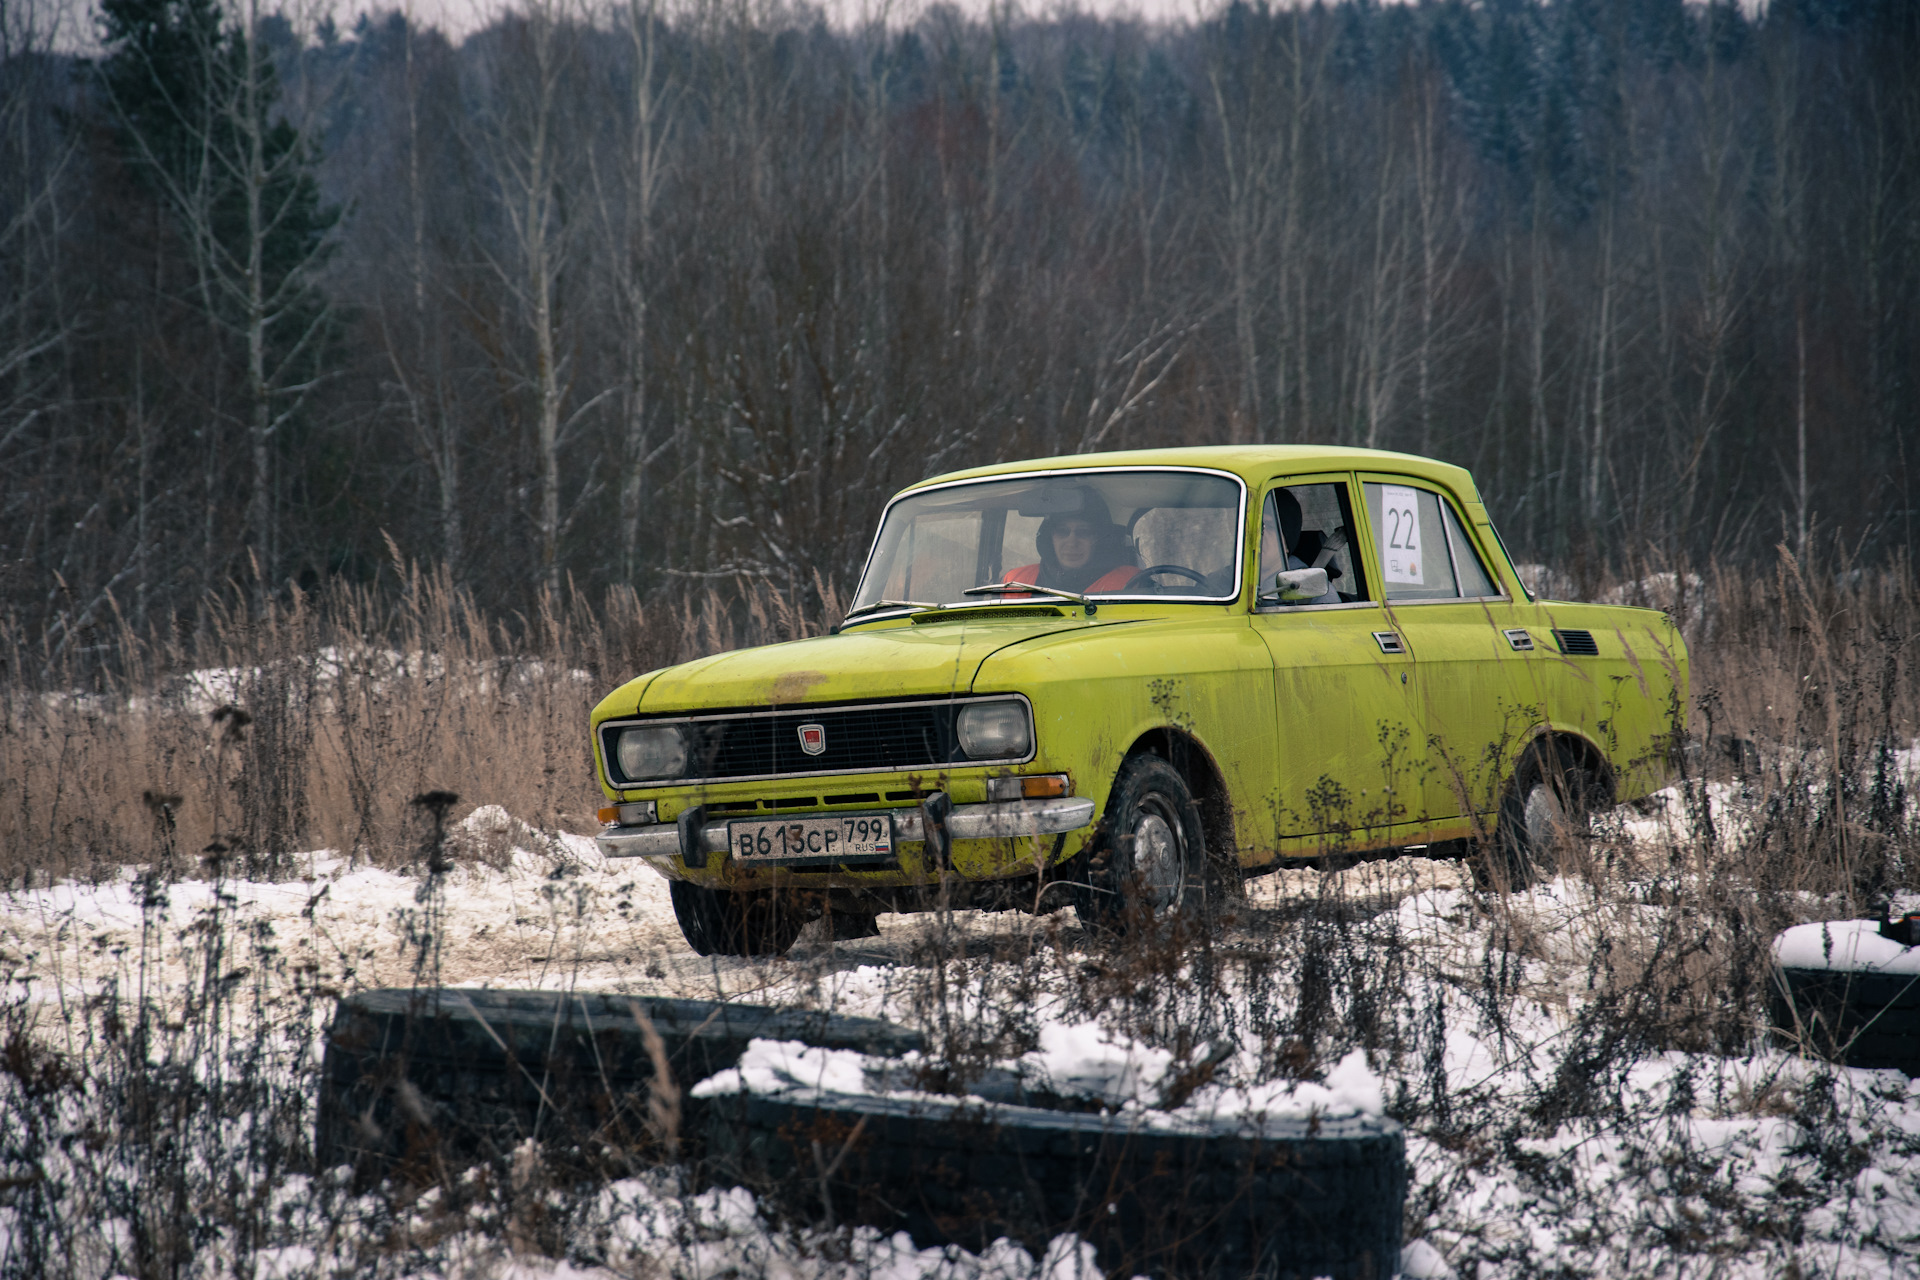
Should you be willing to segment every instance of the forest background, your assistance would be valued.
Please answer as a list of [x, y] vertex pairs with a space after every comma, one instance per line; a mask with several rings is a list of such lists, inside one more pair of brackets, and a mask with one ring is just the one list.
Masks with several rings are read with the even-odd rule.
[[506, 616], [563, 587], [684, 600], [726, 581], [770, 584], [811, 611], [857, 570], [883, 498], [922, 475], [1020, 456], [1182, 443], [1321, 442], [1410, 450], [1470, 466], [1520, 558], [1605, 568], [1634, 557], [1763, 564], [1782, 543], [1802, 559], [1895, 562], [1913, 546], [1920, 388], [1920, 7], [1897, 0], [1780, 0], [1757, 10], [1665, 0], [1231, 6], [1166, 26], [1066, 11], [879, 9], [851, 25], [775, 0], [517, 0], [460, 42], [390, 12], [351, 19], [253, 0], [103, 0], [73, 28], [36, 0], [0, 0], [0, 620], [52, 669], [107, 624], [195, 626], [230, 584], [374, 583], [401, 560], [438, 566], [484, 610]]

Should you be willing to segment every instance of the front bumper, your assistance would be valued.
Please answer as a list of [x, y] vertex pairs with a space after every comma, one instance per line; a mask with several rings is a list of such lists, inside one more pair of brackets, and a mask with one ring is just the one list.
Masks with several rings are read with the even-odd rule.
[[[1070, 797], [954, 806], [946, 812], [943, 823], [947, 840], [999, 839], [1062, 834], [1081, 829], [1093, 820], [1095, 804], [1090, 798]], [[668, 857], [691, 854], [699, 858], [729, 852], [727, 820], [707, 822], [697, 830], [698, 849], [683, 849], [679, 823], [608, 827], [595, 839], [604, 857]], [[924, 808], [890, 809], [896, 841], [927, 841], [928, 835]], [[695, 833], [688, 831], [690, 844]]]

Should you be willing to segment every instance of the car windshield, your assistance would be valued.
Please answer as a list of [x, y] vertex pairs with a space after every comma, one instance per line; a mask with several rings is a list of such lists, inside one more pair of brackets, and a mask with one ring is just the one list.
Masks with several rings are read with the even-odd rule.
[[1005, 582], [1085, 596], [1220, 600], [1238, 596], [1243, 488], [1238, 480], [1215, 473], [1165, 469], [1115, 469], [1083, 472], [1052, 472], [962, 483], [908, 495], [889, 506], [851, 612], [876, 611], [889, 604], [946, 605], [1032, 597], [1016, 585], [1001, 593], [968, 590]]

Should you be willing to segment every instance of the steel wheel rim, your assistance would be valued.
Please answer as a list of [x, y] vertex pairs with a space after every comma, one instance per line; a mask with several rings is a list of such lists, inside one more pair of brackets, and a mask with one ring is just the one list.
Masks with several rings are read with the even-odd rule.
[[1156, 907], [1177, 906], [1183, 895], [1185, 880], [1185, 846], [1184, 831], [1176, 813], [1164, 797], [1154, 793], [1142, 799], [1133, 832], [1133, 868], [1147, 901]]
[[1526, 798], [1523, 813], [1523, 825], [1531, 852], [1538, 854], [1553, 850], [1566, 835], [1570, 825], [1564, 804], [1551, 786], [1543, 782], [1535, 785]]

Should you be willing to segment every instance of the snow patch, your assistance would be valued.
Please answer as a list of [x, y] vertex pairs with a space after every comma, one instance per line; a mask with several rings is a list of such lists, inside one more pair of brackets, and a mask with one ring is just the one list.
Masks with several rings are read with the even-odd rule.
[[1785, 968], [1891, 974], [1920, 976], [1920, 947], [1906, 947], [1879, 934], [1879, 922], [1868, 920], [1844, 920], [1805, 924], [1788, 929], [1776, 938], [1773, 949], [1776, 962]]
[[513, 829], [513, 819], [505, 807], [495, 804], [486, 804], [477, 807], [462, 820], [462, 827], [472, 835], [504, 835]]
[[1416, 1239], [1403, 1247], [1399, 1267], [1399, 1274], [1406, 1280], [1454, 1280], [1456, 1273], [1439, 1250], [1424, 1239]]
[[1116, 1106], [1152, 1099], [1175, 1059], [1170, 1052], [1112, 1035], [1094, 1022], [1047, 1023], [1040, 1029], [1039, 1048], [1017, 1060], [1013, 1070], [1032, 1085], [1061, 1095], [1099, 1099]]

